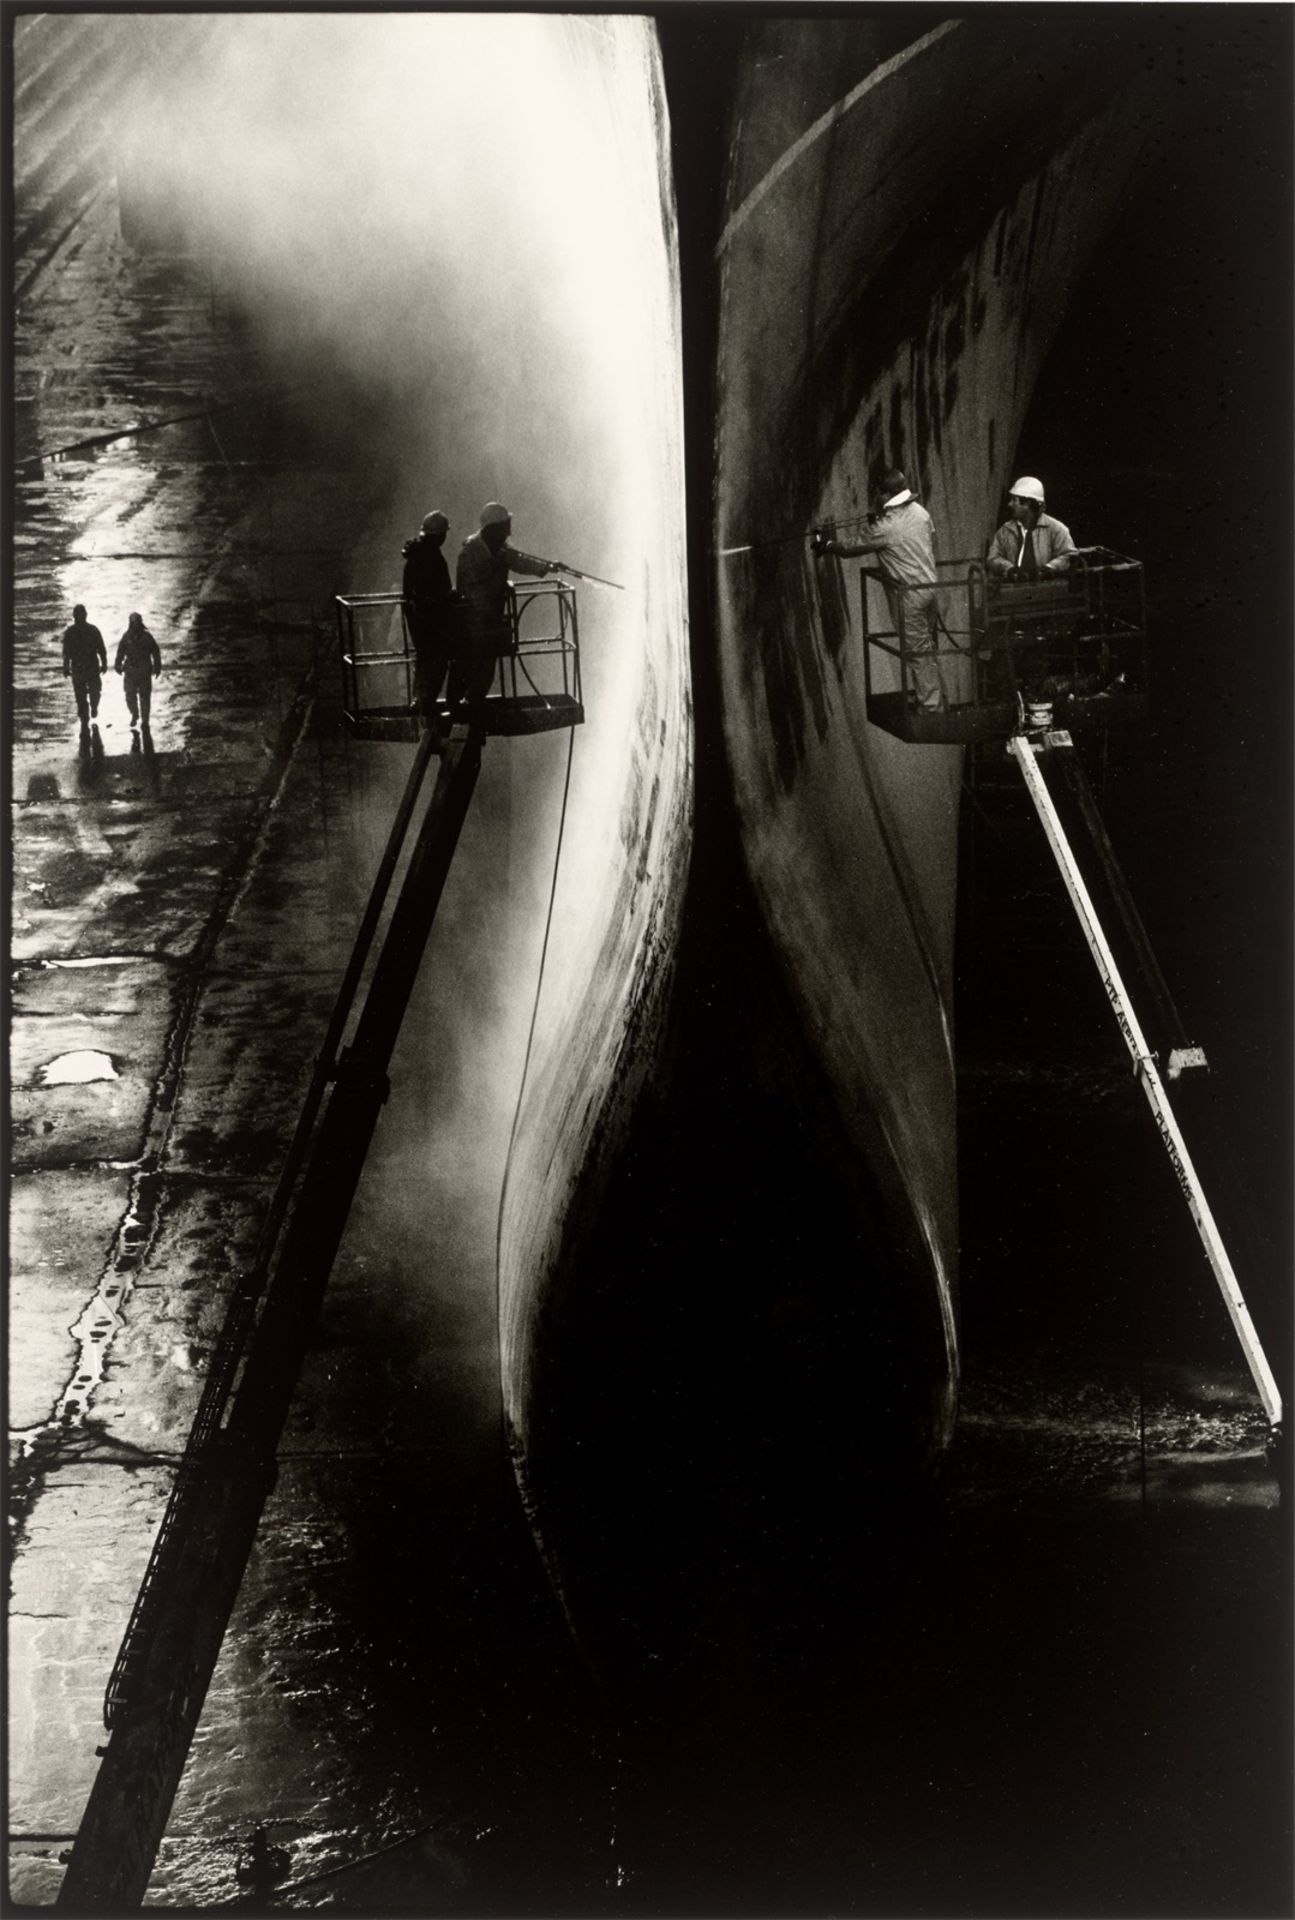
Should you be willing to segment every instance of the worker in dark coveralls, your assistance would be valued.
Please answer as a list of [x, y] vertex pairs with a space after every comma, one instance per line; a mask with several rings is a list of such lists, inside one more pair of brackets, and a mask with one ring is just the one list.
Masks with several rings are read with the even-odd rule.
[[1009, 518], [998, 529], [987, 553], [988, 572], [1002, 578], [1025, 580], [1067, 571], [1070, 557], [1077, 549], [1067, 526], [1045, 513], [1045, 493], [1041, 482], [1033, 476], [1023, 476], [1015, 482], [1008, 496]]
[[97, 627], [87, 622], [85, 606], [78, 604], [73, 608], [73, 624], [64, 631], [62, 638], [63, 676], [71, 678], [82, 731], [88, 734], [90, 721], [97, 717], [102, 685], [101, 675], [107, 672], [107, 656], [102, 634]]
[[134, 732], [141, 726], [146, 733], [149, 728], [153, 677], [162, 671], [160, 652], [155, 638], [145, 626], [139, 612], [132, 612], [129, 617], [128, 626], [121, 638], [115, 660], [115, 670], [123, 679], [123, 687]]
[[[816, 529], [812, 544], [814, 553], [848, 558], [875, 555], [884, 578], [891, 615], [897, 631], [903, 631], [908, 655], [936, 653], [938, 608], [932, 522], [928, 513], [913, 494], [902, 471], [893, 468], [883, 474], [874, 493], [875, 511], [869, 516], [868, 531], [858, 540], [843, 543]], [[939, 658], [911, 662], [911, 691], [918, 707], [938, 710], [948, 704]]]
[[456, 564], [456, 585], [463, 604], [464, 640], [451, 668], [449, 696], [452, 707], [465, 701], [477, 706], [488, 694], [498, 658], [508, 651], [512, 639], [505, 610], [509, 572], [543, 577], [553, 570], [549, 562], [510, 546], [511, 516], [506, 507], [494, 501], [482, 508], [479, 531], [463, 542]]
[[450, 526], [447, 515], [436, 509], [423, 517], [419, 534], [403, 544], [402, 598], [415, 653], [414, 703], [421, 715], [430, 719], [446, 675], [457, 634], [458, 596], [452, 586], [443, 548]]

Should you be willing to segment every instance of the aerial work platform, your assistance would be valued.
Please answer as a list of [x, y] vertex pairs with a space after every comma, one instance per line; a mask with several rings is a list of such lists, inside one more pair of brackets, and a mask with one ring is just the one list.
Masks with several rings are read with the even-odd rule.
[[[954, 745], [1003, 740], [1022, 777], [1073, 907], [1270, 1425], [1276, 1433], [1283, 1419], [1282, 1398], [1171, 1103], [1164, 1082], [1206, 1064], [1204, 1050], [1177, 1033], [1162, 1070], [1101, 920], [1085, 871], [1100, 878], [1102, 894], [1122, 919], [1142, 986], [1164, 1004], [1167, 990], [1076, 754], [1071, 732], [1097, 732], [1142, 718], [1148, 701], [1143, 573], [1140, 562], [1099, 546], [1071, 554], [1067, 570], [1022, 581], [994, 579], [979, 560], [941, 565], [935, 585], [903, 587], [864, 567], [861, 580], [867, 714], [870, 722], [908, 743]], [[869, 625], [881, 586], [894, 627]], [[1057, 794], [1071, 818], [1068, 831]]]
[[[506, 647], [498, 656], [490, 690], [479, 706], [478, 721], [485, 734], [511, 736], [549, 731], [583, 723], [584, 715], [576, 592], [566, 581], [545, 579], [519, 586], [510, 582], [505, 603]], [[397, 591], [336, 597], [346, 719], [353, 733], [368, 739], [410, 739], [417, 735], [416, 688], [417, 656], [402, 597]], [[446, 726], [455, 717], [442, 697], [425, 717]]]
[[[1147, 691], [1143, 570], [1139, 562], [1104, 547], [1091, 547], [1072, 554], [1068, 571], [1022, 581], [998, 580], [978, 559], [938, 563], [935, 589], [886, 583], [886, 598], [894, 626], [872, 626], [870, 583], [881, 578], [873, 568], [860, 570], [868, 720], [907, 742], [963, 744], [1009, 736], [1023, 721], [1030, 702], [1046, 703], [1054, 726], [1077, 732], [1131, 723], [1146, 715]], [[934, 645], [926, 608], [934, 600]]]

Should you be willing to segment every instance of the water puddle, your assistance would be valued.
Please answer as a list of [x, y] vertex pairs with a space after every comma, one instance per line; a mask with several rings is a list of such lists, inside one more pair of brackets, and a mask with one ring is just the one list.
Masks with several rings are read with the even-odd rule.
[[123, 1309], [134, 1286], [128, 1270], [136, 1265], [137, 1254], [125, 1250], [138, 1248], [147, 1239], [149, 1227], [140, 1214], [141, 1194], [135, 1193], [120, 1229], [117, 1255], [104, 1272], [95, 1291], [69, 1330], [77, 1345], [77, 1362], [55, 1412], [53, 1426], [64, 1430], [73, 1422], [87, 1418], [106, 1369], [109, 1347], [124, 1324]]
[[117, 967], [129, 965], [136, 956], [124, 955], [122, 956], [96, 956], [84, 958], [69, 958], [42, 960], [39, 964], [43, 969], [60, 970], [89, 969], [107, 967]]
[[78, 1084], [115, 1079], [119, 1077], [110, 1055], [94, 1049], [79, 1049], [58, 1056], [40, 1069], [41, 1083], [46, 1086]]

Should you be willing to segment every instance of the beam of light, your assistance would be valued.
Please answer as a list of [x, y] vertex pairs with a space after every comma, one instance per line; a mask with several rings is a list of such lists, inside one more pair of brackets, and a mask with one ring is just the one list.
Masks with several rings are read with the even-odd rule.
[[827, 133], [867, 95], [962, 23], [954, 19], [940, 24], [887, 60], [881, 63], [848, 93], [823, 114], [786, 150], [746, 197], [727, 222], [716, 248], [717, 256], [722, 256], [737, 231], [782, 177], [808, 149]]

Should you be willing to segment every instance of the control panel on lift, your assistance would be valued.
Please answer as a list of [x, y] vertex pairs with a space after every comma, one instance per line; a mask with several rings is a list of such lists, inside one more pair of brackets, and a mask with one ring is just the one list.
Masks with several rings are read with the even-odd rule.
[[[576, 591], [566, 580], [545, 578], [522, 586], [508, 585], [504, 639], [489, 689], [478, 715], [485, 734], [511, 735], [536, 733], [581, 724], [584, 717]], [[415, 696], [416, 654], [402, 597], [398, 592], [336, 596], [345, 717], [352, 732], [363, 739], [414, 739], [419, 725]], [[446, 724], [454, 718], [443, 696], [428, 717]]]
[[1147, 689], [1143, 569], [1139, 562], [1100, 546], [1073, 553], [1068, 569], [1024, 581], [998, 580], [979, 559], [939, 563], [935, 587], [886, 585], [875, 570], [863, 568], [861, 584], [867, 718], [902, 740], [917, 743], [964, 743], [1010, 736], [1024, 723], [1028, 708], [1048, 705], [1055, 727], [1080, 732], [1143, 717]]

